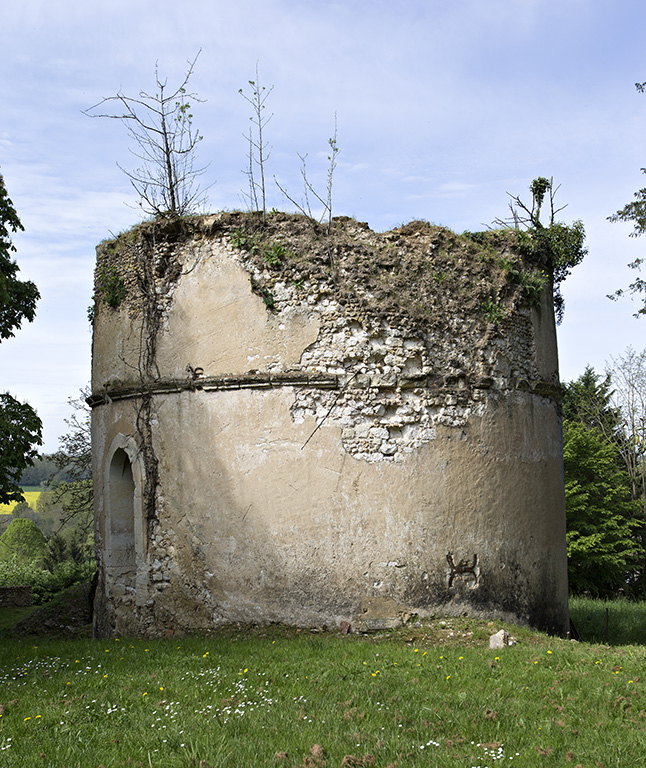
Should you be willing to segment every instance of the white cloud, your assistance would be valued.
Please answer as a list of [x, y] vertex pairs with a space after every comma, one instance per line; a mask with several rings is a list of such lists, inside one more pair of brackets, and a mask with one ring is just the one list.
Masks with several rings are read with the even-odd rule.
[[[155, 61], [171, 79], [184, 74], [187, 60], [202, 48], [192, 85], [206, 103], [195, 106], [196, 121], [205, 137], [199, 157], [211, 164], [204, 178], [214, 208], [240, 208], [249, 111], [237, 90], [252, 78], [257, 60], [266, 86], [276, 85], [267, 106], [274, 115], [266, 136], [273, 148], [268, 169], [292, 190], [301, 189], [297, 152], [308, 152], [312, 178], [324, 178], [327, 143], [337, 111], [341, 154], [334, 182], [336, 212], [356, 215], [379, 231], [418, 217], [460, 229], [476, 229], [506, 212], [507, 193], [524, 194], [535, 175], [553, 175], [561, 184], [566, 220], [584, 219], [591, 253], [565, 285], [566, 313], [560, 336], [562, 369], [567, 379], [579, 374], [587, 362], [601, 369], [605, 359], [631, 343], [640, 349], [642, 328], [631, 316], [633, 307], [604, 299], [605, 293], [627, 283], [625, 263], [643, 250], [644, 242], [627, 239], [626, 228], [605, 222], [645, 181], [641, 174], [646, 97], [637, 95], [632, 84], [643, 77], [643, 30], [646, 6], [586, 0], [518, 0], [510, 11], [509, 1], [376, 0], [370, 4], [295, 0], [240, 0], [236, 3], [104, 0], [92, 3], [23, 0], [6, 5], [0, 30], [3, 68], [0, 96], [0, 169], [27, 231], [16, 238], [22, 275], [35, 281], [43, 294], [36, 322], [0, 347], [0, 383], [37, 404], [52, 435], [67, 409], [66, 399], [89, 379], [89, 338], [84, 314], [90, 298], [95, 244], [141, 218], [123, 202], [134, 202], [132, 189], [115, 162], [131, 167], [127, 136], [120, 123], [85, 118], [80, 111], [122, 87], [129, 94], [151, 86]], [[270, 206], [284, 203], [270, 181]]]

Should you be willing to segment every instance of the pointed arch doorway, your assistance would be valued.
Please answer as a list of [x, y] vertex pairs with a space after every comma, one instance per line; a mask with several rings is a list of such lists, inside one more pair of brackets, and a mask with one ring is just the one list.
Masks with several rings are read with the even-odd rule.
[[113, 440], [107, 455], [104, 471], [105, 524], [104, 533], [103, 562], [105, 572], [106, 597], [122, 599], [139, 603], [144, 599], [143, 592], [146, 584], [145, 545], [142, 495], [144, 478], [143, 467], [138, 447], [133, 437], [119, 434]]

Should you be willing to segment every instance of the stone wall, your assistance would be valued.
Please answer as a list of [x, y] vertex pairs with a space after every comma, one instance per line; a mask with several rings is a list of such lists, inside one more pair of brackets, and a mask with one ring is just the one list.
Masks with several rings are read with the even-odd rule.
[[0, 588], [0, 608], [19, 607], [27, 607], [33, 604], [32, 586], [4, 586]]
[[[386, 626], [431, 611], [501, 616], [562, 633], [568, 628], [561, 426], [555, 332], [549, 285], [542, 265], [526, 264], [502, 235], [463, 238], [419, 222], [379, 236], [357, 222], [339, 220], [328, 236], [300, 217], [277, 216], [260, 229], [250, 216], [224, 214], [194, 221], [177, 234], [152, 227], [99, 249], [97, 276], [111, 268], [122, 280], [128, 295], [117, 308], [108, 307], [97, 279], [93, 357], [93, 451], [99, 568], [97, 633], [203, 631], [228, 621], [277, 621], [305, 625], [349, 623], [362, 629]], [[124, 531], [131, 537], [130, 555], [120, 542]]]

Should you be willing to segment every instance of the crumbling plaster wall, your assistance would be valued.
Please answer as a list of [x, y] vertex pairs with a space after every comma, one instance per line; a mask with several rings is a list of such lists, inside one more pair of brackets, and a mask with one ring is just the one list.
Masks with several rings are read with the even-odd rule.
[[[501, 615], [563, 633], [568, 625], [561, 431], [553, 312], [547, 290], [540, 307], [517, 306], [502, 331], [475, 316], [456, 313], [448, 318], [450, 332], [441, 336], [380, 321], [366, 322], [336, 300], [326, 284], [273, 282], [274, 313], [250, 287], [264, 276], [224, 235], [196, 239], [173, 250], [182, 274], [165, 290], [163, 325], [158, 337], [152, 431], [159, 472], [154, 516], [146, 520], [137, 578], [123, 599], [113, 599], [106, 583], [98, 589], [99, 633], [206, 630], [227, 621], [279, 621], [304, 625], [349, 623], [364, 628], [386, 626], [412, 614], [438, 610]], [[93, 435], [95, 480], [110, 459], [109, 447], [118, 434], [136, 441], [142, 328], [136, 300], [115, 310], [99, 306], [95, 320], [93, 363]], [[105, 498], [97, 483], [97, 533], [100, 567], [105, 582]]]

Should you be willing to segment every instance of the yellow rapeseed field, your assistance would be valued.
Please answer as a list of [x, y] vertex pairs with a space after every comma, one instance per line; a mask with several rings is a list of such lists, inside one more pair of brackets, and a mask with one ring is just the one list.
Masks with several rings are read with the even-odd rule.
[[[41, 494], [41, 491], [28, 491], [24, 493], [25, 500], [30, 507], [35, 511], [38, 498]], [[16, 505], [16, 502], [11, 502], [8, 504], [0, 505], [0, 514], [10, 514], [13, 510]]]

